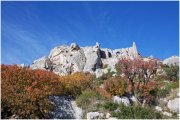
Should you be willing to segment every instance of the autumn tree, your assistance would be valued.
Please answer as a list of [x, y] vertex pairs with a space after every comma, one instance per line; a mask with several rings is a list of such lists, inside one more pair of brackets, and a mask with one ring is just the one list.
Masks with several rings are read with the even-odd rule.
[[122, 73], [128, 80], [129, 81], [131, 82], [132, 87], [134, 87], [135, 81], [136, 80], [138, 80], [139, 83], [142, 82], [145, 84], [147, 84], [151, 78], [152, 78], [154, 74], [155, 75], [159, 65], [158, 66], [158, 61], [155, 59], [151, 59], [145, 60], [138, 58], [134, 59], [120, 59], [118, 63], [117, 65], [116, 63], [116, 69]]
[[52, 105], [48, 102], [48, 98], [46, 98], [50, 95], [57, 94], [61, 94], [62, 90], [61, 84], [60, 84], [59, 80], [59, 76], [51, 72], [46, 71], [42, 70], [32, 70], [28, 68], [24, 67], [19, 67], [15, 65], [1, 65], [1, 91], [2, 89], [1, 100], [2, 104], [1, 109], [1, 113], [9, 112], [9, 113], [18, 115], [20, 119], [21, 118], [48, 118], [48, 112], [52, 107]]

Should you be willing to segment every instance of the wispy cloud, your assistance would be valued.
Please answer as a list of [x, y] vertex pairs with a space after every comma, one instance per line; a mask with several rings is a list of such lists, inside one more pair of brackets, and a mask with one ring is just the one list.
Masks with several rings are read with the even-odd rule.
[[[10, 24], [3, 24], [2, 33], [2, 63], [19, 63], [21, 62], [30, 63], [31, 59], [27, 59], [29, 58], [33, 58], [38, 56], [36, 55], [41, 55], [45, 53], [45, 52], [49, 50], [39, 41], [38, 42], [38, 38], [31, 33], [30, 33], [27, 31], [22, 29], [17, 26]], [[27, 56], [29, 55], [30, 57]]]

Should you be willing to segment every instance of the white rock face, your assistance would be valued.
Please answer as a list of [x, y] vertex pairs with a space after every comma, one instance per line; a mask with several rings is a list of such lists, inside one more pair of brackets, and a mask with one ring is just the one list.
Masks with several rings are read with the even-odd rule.
[[169, 58], [168, 58], [163, 61], [163, 64], [169, 65], [173, 64], [171, 65], [177, 64], [175, 65], [179, 65], [179, 57], [177, 56], [173, 56]]
[[103, 117], [105, 115], [103, 113], [95, 112], [88, 112], [87, 115], [87, 120], [98, 119]]
[[57, 119], [81, 119], [81, 118], [83, 114], [83, 113], [82, 109], [77, 106], [75, 102], [71, 97], [65, 96], [50, 96], [49, 99], [50, 102], [54, 104], [55, 107], [54, 110], [49, 112], [50, 118]]
[[169, 100], [167, 106], [170, 110], [170, 111], [174, 112], [179, 113], [179, 106], [180, 98], [176, 98], [172, 100]]
[[[107, 49], [100, 48], [100, 44], [98, 43], [97, 42], [95, 46], [83, 47], [79, 47], [76, 43], [72, 43], [70, 46], [64, 45], [59, 46], [52, 49], [49, 55], [41, 58], [34, 61], [30, 68], [35, 69], [41, 69], [53, 71], [55, 73], [59, 75], [64, 75], [71, 74], [77, 72], [89, 72], [94, 74], [98, 77], [102, 76], [104, 74], [102, 73], [107, 73], [108, 69], [112, 69], [110, 70], [116, 72], [115, 65], [118, 61], [119, 58], [129, 58], [140, 57], [137, 50], [135, 43], [133, 43], [133, 46], [128, 48], [117, 49], [115, 50]], [[107, 65], [107, 68], [103, 69], [103, 65]]]
[[46, 56], [43, 57], [38, 59], [34, 61], [32, 65], [30, 67], [33, 69], [42, 69], [46, 70], [47, 69], [51, 69], [52, 65], [52, 63], [50, 59], [51, 58], [49, 58]]
[[162, 111], [162, 108], [158, 106], [156, 106], [155, 109], [160, 112]]
[[116, 103], [121, 104], [119, 103], [123, 103], [125, 106], [129, 106], [130, 104], [130, 102], [128, 98], [127, 97], [123, 97], [115, 96], [113, 98], [113, 102]]
[[167, 112], [163, 112], [163, 115], [170, 117], [172, 117], [172, 113]]

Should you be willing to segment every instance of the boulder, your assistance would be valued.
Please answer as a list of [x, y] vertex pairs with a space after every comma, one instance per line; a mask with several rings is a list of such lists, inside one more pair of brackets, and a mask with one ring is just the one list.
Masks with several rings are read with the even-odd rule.
[[168, 101], [167, 106], [170, 110], [170, 111], [174, 112], [179, 113], [179, 106], [180, 98], [174, 98], [176, 99], [170, 100]]
[[77, 106], [75, 102], [72, 97], [66, 96], [49, 96], [49, 101], [54, 104], [55, 107], [54, 110], [49, 112], [49, 115], [51, 119], [81, 119], [83, 112], [82, 114], [82, 109], [78, 107]]
[[174, 64], [179, 65], [179, 57], [177, 56], [173, 56], [171, 57], [170, 57], [164, 60], [163, 63], [163, 64], [170, 65], [176, 65]]
[[87, 115], [87, 120], [98, 119], [103, 118], [104, 114], [103, 113], [95, 112], [88, 112]]
[[111, 114], [110, 113], [106, 113], [106, 118], [105, 116], [106, 119], [110, 118]]
[[116, 103], [121, 104], [119, 103], [123, 103], [125, 106], [129, 106], [130, 104], [130, 102], [128, 98], [127, 97], [123, 97], [115, 96], [113, 98], [113, 102]]
[[160, 112], [162, 111], [162, 108], [158, 106], [156, 106], [155, 109]]

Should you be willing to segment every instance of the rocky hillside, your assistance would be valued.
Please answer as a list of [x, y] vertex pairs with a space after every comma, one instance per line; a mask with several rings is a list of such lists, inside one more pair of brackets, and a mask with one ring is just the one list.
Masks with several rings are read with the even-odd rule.
[[77, 72], [85, 72], [96, 73], [97, 76], [101, 76], [104, 72], [105, 74], [109, 68], [113, 71], [115, 71], [115, 65], [118, 61], [119, 58], [130, 58], [141, 57], [137, 50], [136, 45], [133, 41], [133, 43], [132, 47], [119, 49], [112, 50], [107, 48], [100, 48], [100, 44], [97, 42], [95, 46], [81, 47], [75, 43], [72, 43], [70, 46], [64, 45], [53, 48], [48, 56], [45, 56], [34, 61], [32, 65], [30, 67], [33, 69], [43, 69], [52, 71], [57, 74], [60, 75], [65, 75]]
[[138, 52], [135, 43], [133, 43], [132, 47], [113, 50], [105, 48], [100, 48], [99, 43], [91, 47], [81, 47], [74, 43], [69, 46], [63, 45], [52, 49], [49, 55], [34, 61], [30, 68], [22, 65], [1, 65], [2, 75], [2, 109], [1, 113], [3, 118], [24, 118], [28, 119], [32, 118], [51, 119], [126, 119], [175, 119], [179, 118], [179, 57], [174, 56], [161, 61], [151, 57], [147, 58], [141, 56]]

